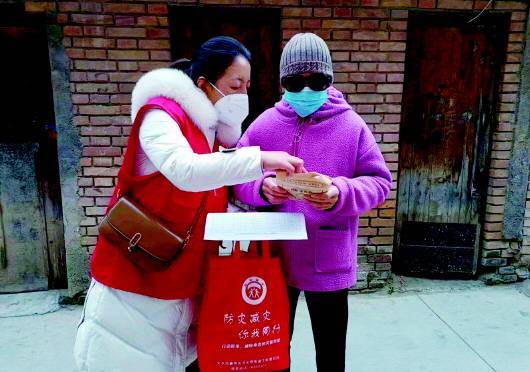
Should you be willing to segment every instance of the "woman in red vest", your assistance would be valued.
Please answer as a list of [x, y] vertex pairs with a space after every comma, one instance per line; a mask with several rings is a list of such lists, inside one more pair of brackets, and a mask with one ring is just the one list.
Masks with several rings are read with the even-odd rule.
[[91, 261], [92, 281], [88, 291], [82, 318], [78, 330], [74, 354], [78, 368], [83, 371], [183, 371], [196, 357], [195, 342], [189, 329], [195, 313], [194, 302], [200, 291], [200, 281], [207, 255], [217, 253], [218, 243], [203, 241], [206, 213], [226, 211], [228, 194], [226, 186], [247, 182], [261, 178], [264, 170], [284, 169], [290, 172], [303, 171], [303, 161], [282, 152], [262, 152], [258, 146], [226, 151], [237, 143], [241, 133], [241, 123], [248, 114], [248, 90], [250, 82], [250, 53], [240, 42], [228, 37], [216, 37], [205, 42], [196, 53], [193, 61], [180, 61], [170, 68], [151, 71], [139, 79], [133, 91], [131, 112], [133, 123], [123, 164], [118, 175], [118, 184], [109, 208], [117, 201], [118, 193], [125, 194], [182, 237], [191, 224], [206, 193], [206, 205], [187, 247], [168, 269], [159, 273], [142, 271], [101, 235]]

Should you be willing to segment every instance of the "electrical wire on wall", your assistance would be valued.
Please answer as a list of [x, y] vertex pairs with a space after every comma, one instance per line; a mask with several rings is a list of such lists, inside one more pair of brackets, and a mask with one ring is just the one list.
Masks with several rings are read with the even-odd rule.
[[479, 14], [478, 14], [474, 17], [467, 22], [470, 23], [471, 23], [478, 19], [492, 4], [494, 0], [489, 0], [489, 1]]

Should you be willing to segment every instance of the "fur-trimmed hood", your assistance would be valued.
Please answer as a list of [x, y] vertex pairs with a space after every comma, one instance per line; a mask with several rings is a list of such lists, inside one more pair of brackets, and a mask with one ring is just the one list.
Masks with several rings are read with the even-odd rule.
[[167, 68], [159, 68], [151, 71], [145, 74], [139, 79], [134, 88], [132, 94], [131, 119], [134, 120], [140, 108], [153, 98], [162, 96], [173, 100], [180, 104], [183, 109], [189, 116], [194, 123], [205, 133], [213, 128], [217, 127], [218, 116], [213, 105], [204, 92], [196, 86], [186, 73], [179, 70]]

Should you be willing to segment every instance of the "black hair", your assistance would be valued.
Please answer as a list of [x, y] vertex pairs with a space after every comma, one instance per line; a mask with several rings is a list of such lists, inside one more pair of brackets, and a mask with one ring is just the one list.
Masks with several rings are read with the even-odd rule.
[[205, 41], [195, 53], [192, 60], [184, 59], [180, 59], [172, 63], [169, 67], [181, 70], [187, 73], [196, 85], [198, 77], [204, 77], [214, 84], [224, 74], [226, 70], [234, 61], [235, 57], [242, 56], [250, 62], [251, 55], [248, 49], [240, 42], [232, 37], [224, 36], [218, 36]]

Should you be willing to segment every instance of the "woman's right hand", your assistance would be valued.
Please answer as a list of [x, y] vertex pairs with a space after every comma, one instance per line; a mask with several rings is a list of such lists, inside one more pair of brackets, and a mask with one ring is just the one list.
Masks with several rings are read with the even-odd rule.
[[269, 171], [285, 170], [290, 176], [294, 173], [305, 173], [304, 162], [302, 159], [292, 156], [285, 152], [281, 151], [261, 151], [262, 165], [263, 169]]

